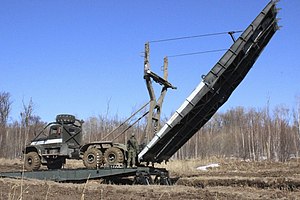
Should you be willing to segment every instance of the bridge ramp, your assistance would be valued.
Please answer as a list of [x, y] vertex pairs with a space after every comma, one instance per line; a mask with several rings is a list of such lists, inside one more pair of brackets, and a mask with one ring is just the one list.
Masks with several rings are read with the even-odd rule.
[[232, 93], [244, 78], [274, 34], [278, 29], [276, 18], [277, 10], [275, 1], [270, 1], [267, 5], [234, 43], [226, 52], [210, 71], [186, 100], [161, 129], [139, 154], [138, 157], [140, 161], [151, 162], [159, 162], [166, 161], [178, 151], [216, 112], [228, 99]]

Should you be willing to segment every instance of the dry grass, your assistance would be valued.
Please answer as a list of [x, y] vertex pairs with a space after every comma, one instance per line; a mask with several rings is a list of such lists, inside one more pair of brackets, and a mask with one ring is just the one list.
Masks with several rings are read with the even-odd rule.
[[123, 185], [112, 185], [100, 184], [95, 181], [88, 181], [84, 184], [58, 183], [50, 181], [34, 180], [26, 181], [25, 185], [25, 189], [23, 191], [23, 198], [20, 195], [20, 189], [21, 185], [20, 180], [13, 179], [1, 178], [0, 181], [1, 186], [0, 199], [18, 200], [20, 199], [45, 199], [49, 200], [56, 199], [63, 199], [67, 200], [72, 199], [79, 199], [83, 200], [88, 199], [172, 199], [170, 198], [179, 195], [188, 196], [192, 193], [197, 193], [197, 189], [192, 187], [172, 186], [173, 187], [155, 185], [149, 186], [137, 185], [133, 186]]
[[[165, 164], [166, 163], [159, 164], [155, 164], [155, 167], [160, 168], [165, 168], [171, 172], [172, 174], [181, 176], [194, 174], [200, 172], [196, 168], [200, 166], [208, 165], [209, 164], [216, 163], [220, 164], [220, 167], [211, 169], [208, 171], [236, 171], [255, 172], [259, 169], [260, 170], [270, 170], [270, 167], [277, 170], [282, 169], [282, 170], [287, 169], [300, 168], [300, 163], [297, 159], [286, 163], [265, 161], [255, 162], [250, 162], [233, 159], [228, 159], [212, 157], [208, 159], [197, 159], [175, 160], [171, 160]], [[0, 166], [4, 167], [5, 166], [11, 166], [11, 169], [15, 168], [16, 169], [20, 168], [23, 164], [23, 160], [19, 159], [8, 159], [0, 158]], [[69, 169], [84, 168], [82, 160], [73, 160], [67, 159], [64, 168]], [[41, 169], [47, 169], [44, 165]]]
[[[0, 158], [0, 165], [5, 166], [13, 166], [15, 165], [22, 166], [24, 162], [24, 160], [20, 159], [12, 159]], [[74, 169], [75, 168], [84, 168], [84, 166], [82, 160], [73, 160], [67, 159], [66, 161], [66, 165], [65, 163], [64, 168]]]
[[[174, 200], [179, 199], [269, 199], [273, 198], [278, 199], [297, 199], [300, 195], [300, 190], [298, 186], [292, 190], [278, 189], [277, 185], [283, 183], [287, 185], [299, 182], [299, 175], [300, 164], [297, 162], [283, 163], [262, 161], [264, 162], [250, 162], [228, 159], [211, 158], [204, 160], [172, 160], [166, 164], [156, 164], [155, 167], [167, 168], [170, 172], [172, 177], [180, 177], [176, 184], [172, 186], [153, 185], [149, 186], [133, 185], [135, 186], [102, 184], [102, 180], [90, 180], [83, 184], [63, 183], [58, 183], [50, 181], [34, 180], [20, 180], [4, 178], [0, 178], [0, 199], [7, 199], [14, 200], [21, 199], [51, 200], [64, 199], [64, 200], [85, 199], [170, 199]], [[0, 166], [9, 165], [4, 168], [13, 168], [17, 165], [22, 165], [22, 161], [15, 159], [14, 160], [0, 159]], [[81, 160], [68, 160], [64, 168], [80, 168], [84, 167]], [[197, 167], [214, 163], [219, 163], [220, 167], [211, 169], [203, 172], [196, 169]], [[266, 189], [260, 188], [259, 186], [265, 184], [272, 184]]]
[[66, 161], [66, 165], [65, 163], [64, 168], [69, 169], [83, 168], [85, 167], [82, 160], [75, 160], [67, 159]]
[[[285, 172], [298, 170], [300, 167], [300, 162], [296, 161], [292, 161], [284, 163], [280, 162], [262, 161], [246, 161], [234, 159], [228, 159], [212, 157], [213, 158], [201, 160], [200, 159], [180, 160], [172, 160], [166, 164], [156, 164], [155, 167], [165, 168], [173, 175], [182, 177], [183, 176], [188, 176], [211, 173], [217, 173], [215, 172], [224, 173], [238, 172], [241, 173], [252, 173], [277, 172], [275, 171]], [[204, 166], [210, 164], [214, 164], [212, 163], [216, 163], [220, 165], [219, 167], [209, 169], [208, 171], [197, 170], [197, 167]]]
[[[187, 174], [191, 172], [195, 172], [197, 171], [196, 169], [197, 167], [213, 163], [223, 163], [225, 162], [224, 159], [220, 159], [213, 157], [213, 158], [202, 160], [198, 159], [182, 160], [172, 160], [169, 162], [165, 164], [166, 163], [159, 164], [155, 164], [155, 167], [160, 168], [165, 168], [168, 170], [177, 174]], [[82, 168], [86, 167], [83, 164], [82, 160], [73, 160], [67, 159], [66, 163], [64, 166], [64, 168], [69, 169]]]
[[[132, 186], [124, 185], [112, 185], [100, 184], [94, 181], [90, 181], [84, 184], [58, 183], [47, 181], [32, 180], [26, 182], [23, 199], [48, 200], [53, 200], [62, 199], [66, 200], [83, 199], [140, 199], [138, 200], [147, 199], [170, 199], [174, 200], [185, 199], [275, 199], [298, 199], [300, 192], [298, 191], [293, 192], [275, 189], [258, 189], [255, 187], [241, 187], [236, 185], [235, 187], [222, 187], [216, 186], [203, 188], [180, 185], [167, 186], [159, 185], [153, 185], [149, 186], [137, 185]], [[19, 199], [20, 189], [20, 180], [8, 179], [0, 179], [0, 183], [1, 187], [0, 191], [0, 199], [6, 199], [15, 200]]]
[[21, 159], [10, 159], [0, 158], [0, 165], [22, 165], [22, 163], [23, 163]]
[[198, 159], [178, 160], [172, 160], [169, 162], [165, 164], [165, 163], [160, 164], [156, 164], [155, 167], [161, 168], [165, 168], [170, 171], [170, 172], [180, 176], [186, 175], [187, 176], [200, 171], [196, 169], [197, 167], [206, 165], [214, 163], [224, 163], [224, 159], [220, 159], [215, 157], [211, 157], [213, 158], [203, 160]]

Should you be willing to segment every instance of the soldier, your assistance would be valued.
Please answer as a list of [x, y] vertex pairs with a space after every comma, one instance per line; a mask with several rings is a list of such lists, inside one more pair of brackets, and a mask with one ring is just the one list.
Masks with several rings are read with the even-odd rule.
[[136, 167], [136, 158], [138, 151], [138, 143], [136, 139], [134, 134], [132, 134], [130, 138], [129, 140], [128, 138], [127, 144], [128, 156], [127, 167], [130, 167], [130, 164], [132, 164], [132, 167]]

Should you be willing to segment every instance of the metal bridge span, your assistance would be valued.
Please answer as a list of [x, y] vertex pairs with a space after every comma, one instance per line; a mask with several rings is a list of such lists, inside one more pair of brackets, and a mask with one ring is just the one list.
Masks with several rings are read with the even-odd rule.
[[255, 62], [264, 48], [278, 29], [276, 16], [277, 14], [276, 1], [270, 1], [267, 5], [234, 43], [203, 79], [197, 87], [161, 129], [139, 154], [138, 157], [140, 161], [151, 162], [159, 162], [166, 161], [188, 141], [216, 112], [228, 99], [231, 94], [244, 78]]

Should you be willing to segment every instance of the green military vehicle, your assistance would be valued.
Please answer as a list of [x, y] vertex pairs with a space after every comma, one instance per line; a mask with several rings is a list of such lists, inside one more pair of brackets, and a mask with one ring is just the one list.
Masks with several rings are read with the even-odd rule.
[[72, 115], [62, 114], [56, 116], [56, 121], [48, 124], [31, 142], [23, 151], [25, 157], [25, 161], [24, 165], [26, 170], [31, 171], [39, 169], [41, 165], [46, 165], [48, 169], [61, 169], [66, 162], [66, 159], [82, 159], [86, 168], [91, 169], [95, 169], [107, 165], [116, 167], [126, 165], [127, 150], [125, 144], [115, 143], [111, 141], [97, 141], [82, 145], [82, 128], [83, 120], [78, 120]]

